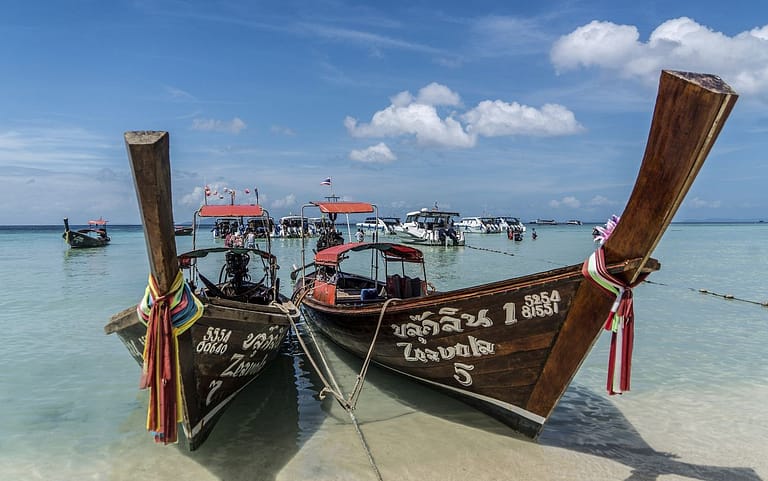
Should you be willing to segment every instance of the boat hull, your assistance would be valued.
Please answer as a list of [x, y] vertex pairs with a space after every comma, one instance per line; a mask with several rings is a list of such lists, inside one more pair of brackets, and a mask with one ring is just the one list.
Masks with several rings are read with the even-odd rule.
[[62, 236], [69, 246], [73, 248], [90, 248], [106, 246], [109, 242], [108, 238], [100, 238], [94, 237], [75, 231], [65, 231]]
[[[227, 407], [240, 391], [256, 379], [265, 367], [276, 355], [290, 327], [289, 315], [298, 318], [298, 310], [285, 298], [283, 309], [270, 305], [260, 305], [212, 299], [204, 305], [204, 315], [178, 337], [179, 367], [181, 378], [183, 406], [183, 428], [190, 450], [195, 450], [205, 441]], [[106, 334], [116, 333], [138, 365], [143, 365], [143, 355], [146, 336], [146, 326], [140, 319], [134, 307], [116, 314], [105, 327]]]
[[[584, 278], [579, 265], [529, 276], [418, 298], [392, 301], [386, 308], [372, 354], [372, 361], [412, 378], [439, 388], [500, 420], [526, 436], [536, 437], [568, 384], [542, 397], [540, 384], [547, 381], [541, 374], [549, 370], [573, 376], [601, 330], [614, 300], [597, 291], [594, 305], [589, 311], [571, 309], [580, 289], [591, 290], [590, 282]], [[306, 320], [343, 348], [361, 357], [366, 356], [379, 320], [383, 304], [330, 305], [315, 301], [310, 293], [302, 299], [301, 308]], [[566, 356], [552, 355], [563, 331], [583, 331], [579, 341]], [[648, 268], [658, 268], [654, 260]], [[301, 281], [296, 290], [301, 291]]]

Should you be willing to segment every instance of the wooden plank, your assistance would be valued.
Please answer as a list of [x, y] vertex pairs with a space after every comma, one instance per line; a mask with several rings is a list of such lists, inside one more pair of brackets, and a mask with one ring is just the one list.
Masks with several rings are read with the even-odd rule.
[[169, 291], [179, 271], [176, 248], [172, 204], [169, 147], [169, 136], [167, 132], [151, 131], [134, 131], [123, 134], [134, 179], [134, 183], [140, 210], [152, 275], [157, 281], [159, 290], [164, 293]]

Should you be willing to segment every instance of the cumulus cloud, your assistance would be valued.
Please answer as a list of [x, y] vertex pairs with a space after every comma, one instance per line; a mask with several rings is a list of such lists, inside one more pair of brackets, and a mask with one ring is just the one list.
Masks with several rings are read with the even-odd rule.
[[697, 197], [691, 199], [685, 204], [693, 208], [719, 208], [721, 205], [721, 201], [709, 201], [701, 199]]
[[546, 104], [540, 109], [518, 104], [517, 102], [509, 103], [500, 100], [492, 101], [487, 100], [479, 103], [477, 107], [467, 112], [462, 117], [467, 123], [469, 132], [488, 137], [518, 135], [545, 136], [574, 134], [584, 130], [582, 126], [577, 122], [573, 113], [563, 106], [556, 104]]
[[272, 201], [271, 206], [273, 208], [284, 208], [296, 205], [296, 196], [293, 194], [289, 194], [283, 198]]
[[572, 112], [560, 105], [548, 104], [539, 109], [514, 103], [508, 103], [500, 100], [480, 102], [476, 107], [463, 114], [453, 111], [442, 116], [438, 111], [437, 106], [457, 107], [461, 105], [461, 97], [444, 85], [431, 83], [420, 90], [415, 98], [408, 90], [398, 93], [390, 99], [391, 105], [375, 113], [369, 123], [362, 123], [350, 116], [345, 117], [344, 124], [349, 134], [354, 137], [385, 137], [414, 136], [418, 145], [448, 148], [467, 148], [474, 147], [479, 136], [496, 136], [529, 135], [548, 136], [574, 134], [583, 130]]
[[352, 150], [349, 155], [350, 160], [366, 163], [388, 163], [393, 161], [397, 158], [385, 143], [380, 143], [361, 150]]
[[768, 92], [768, 25], [743, 32], [731, 37], [702, 25], [686, 16], [665, 21], [652, 32], [646, 42], [642, 41], [637, 27], [595, 20], [558, 39], [550, 50], [550, 58], [556, 70], [562, 72], [583, 67], [596, 67], [615, 71], [623, 78], [636, 78], [655, 83], [661, 69], [689, 70], [716, 73], [722, 77], [740, 93]]
[[591, 199], [588, 203], [588, 205], [593, 207], [604, 206], [616, 205], [617, 203], [616, 201], [612, 201], [605, 197], [601, 195], [597, 195]]
[[581, 202], [577, 198], [573, 196], [567, 196], [559, 200], [551, 200], [549, 203], [550, 207], [557, 208], [561, 207], [573, 208], [577, 208], [581, 206]]
[[246, 124], [239, 118], [235, 117], [230, 121], [225, 121], [213, 119], [193, 119], [193, 124], [192, 129], [202, 131], [227, 132], [235, 134], [239, 134], [242, 130], [246, 128]]
[[277, 135], [291, 136], [295, 136], [296, 132], [292, 129], [288, 127], [277, 125], [272, 125], [270, 128], [270, 132]]

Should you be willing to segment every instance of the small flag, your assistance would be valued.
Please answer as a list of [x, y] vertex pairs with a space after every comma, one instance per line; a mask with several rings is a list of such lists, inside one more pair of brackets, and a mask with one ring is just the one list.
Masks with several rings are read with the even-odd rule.
[[332, 185], [331, 178], [329, 177], [327, 178], [321, 182], [321, 185], [325, 185], [330, 186]]

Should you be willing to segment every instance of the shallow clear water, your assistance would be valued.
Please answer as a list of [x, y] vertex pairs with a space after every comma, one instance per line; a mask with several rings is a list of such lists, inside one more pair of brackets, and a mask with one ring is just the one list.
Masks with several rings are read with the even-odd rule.
[[[768, 354], [768, 308], [744, 301], [768, 302], [765, 270], [768, 265], [768, 224], [674, 224], [654, 252], [663, 267], [635, 290], [636, 329], [632, 392], [610, 398], [604, 391], [608, 337], [600, 338], [535, 443], [519, 437], [499, 423], [442, 394], [372, 366], [355, 414], [382, 480], [509, 479], [566, 480], [768, 480]], [[138, 390], [139, 369], [116, 337], [102, 334], [109, 316], [139, 300], [146, 285], [148, 268], [141, 227], [110, 227], [112, 243], [104, 249], [68, 250], [61, 238], [61, 226], [46, 228], [0, 228], [0, 274], [5, 295], [0, 300], [0, 407], [0, 480], [220, 479], [224, 480], [377, 479], [351, 418], [330, 397], [319, 401], [320, 384], [293, 337], [277, 360], [234, 402], [203, 447], [191, 454], [180, 446], [159, 447], [143, 429], [147, 394]], [[429, 279], [441, 291], [581, 262], [592, 251], [591, 226], [538, 226], [539, 239], [514, 242], [501, 235], [468, 235], [468, 248], [426, 250]], [[351, 391], [360, 362], [318, 339], [344, 391]], [[291, 266], [300, 264], [300, 240], [277, 240], [273, 249], [280, 259], [283, 293], [289, 293]], [[191, 237], [178, 237], [180, 252], [190, 247]], [[735, 301], [698, 291], [735, 295]]]

